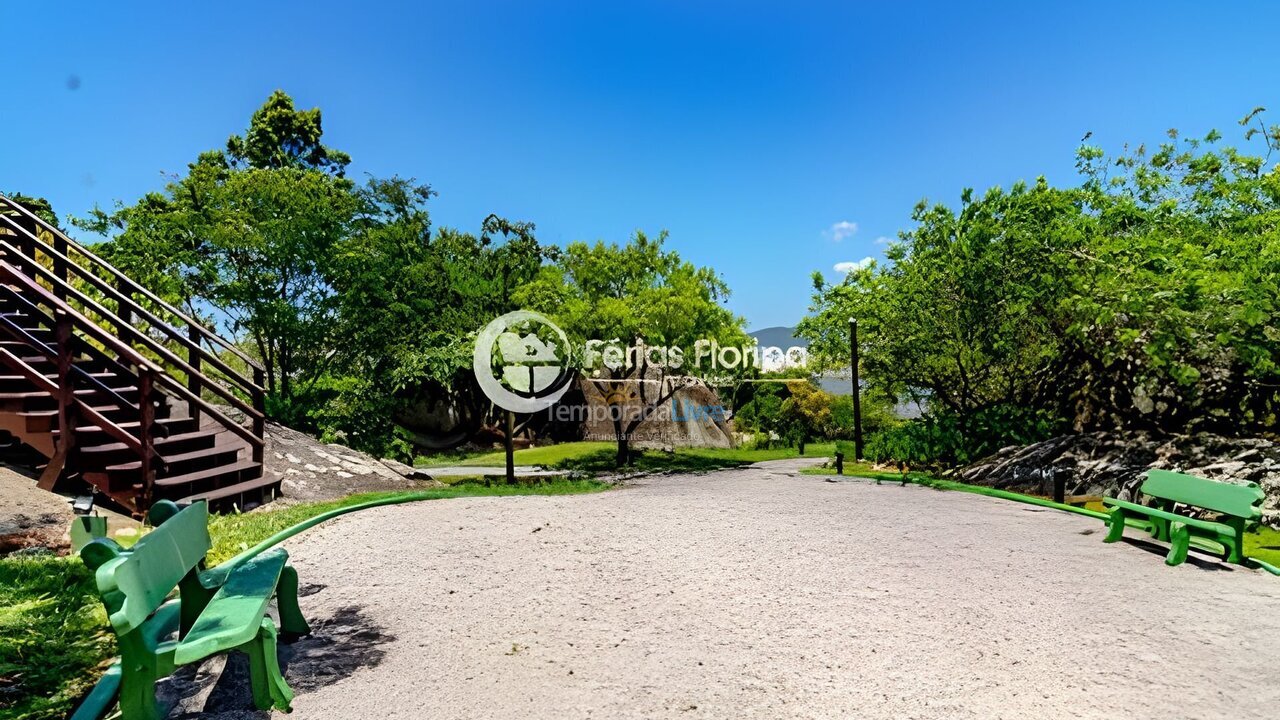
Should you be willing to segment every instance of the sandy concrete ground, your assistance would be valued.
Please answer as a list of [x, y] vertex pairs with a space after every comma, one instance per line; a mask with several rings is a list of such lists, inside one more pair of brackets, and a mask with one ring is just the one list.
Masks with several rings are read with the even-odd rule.
[[[24, 548], [47, 548], [60, 552], [69, 551], [69, 527], [74, 516], [68, 497], [38, 489], [35, 479], [6, 466], [0, 466], [0, 555]], [[126, 516], [98, 506], [95, 513], [108, 517], [108, 534], [115, 536], [119, 531], [135, 532], [140, 524]]]
[[1277, 717], [1280, 690], [1280, 579], [1205, 559], [1168, 569], [1161, 550], [1140, 543], [1102, 544], [1102, 525], [1095, 520], [974, 495], [799, 476], [792, 461], [703, 476], [656, 476], [625, 489], [589, 496], [464, 499], [397, 506], [344, 517], [288, 544], [308, 594], [302, 605], [318, 632], [292, 647], [287, 673], [298, 692], [292, 718], [338, 720], [361, 718], [1217, 718]]

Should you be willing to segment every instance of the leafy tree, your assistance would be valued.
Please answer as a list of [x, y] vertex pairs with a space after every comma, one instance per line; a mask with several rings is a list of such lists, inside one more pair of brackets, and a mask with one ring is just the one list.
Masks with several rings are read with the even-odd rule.
[[779, 425], [783, 436], [789, 443], [798, 447], [800, 455], [804, 454], [805, 445], [814, 438], [827, 435], [832, 421], [832, 396], [811, 382], [789, 383], [790, 396], [780, 404]]
[[[517, 305], [546, 313], [580, 346], [588, 340], [606, 341], [617, 350], [602, 348], [598, 358], [586, 358], [590, 381], [610, 401], [619, 468], [631, 462], [630, 439], [643, 423], [699, 372], [692, 357], [662, 359], [660, 352], [648, 352], [646, 348], [680, 348], [682, 356], [701, 339], [741, 345], [745, 340], [743, 320], [722, 306], [730, 291], [722, 278], [709, 268], [694, 266], [663, 246], [668, 234], [664, 231], [653, 239], [638, 230], [626, 245], [571, 243], [562, 253], [557, 263], [543, 266], [536, 278], [513, 293]], [[629, 346], [640, 347], [640, 352], [626, 353]], [[609, 362], [610, 353], [622, 362]]]
[[348, 156], [320, 145], [320, 111], [295, 111], [288, 96], [278, 91], [254, 115], [246, 134], [229, 139], [226, 151], [204, 152], [182, 177], [173, 179], [163, 192], [150, 193], [132, 206], [119, 205], [111, 214], [97, 209], [80, 226], [113, 237], [102, 249], [109, 260], [147, 286], [194, 311], [222, 320], [235, 335], [246, 334], [256, 349], [267, 372], [267, 383], [277, 408], [292, 404], [296, 380], [317, 378], [324, 370], [331, 346], [329, 329], [334, 323], [334, 297], [326, 278], [334, 248], [348, 233], [358, 204], [350, 182], [341, 177]]
[[1058, 392], [1053, 363], [1059, 351], [1058, 331], [1045, 311], [1055, 307], [1064, 295], [1060, 277], [1081, 237], [1074, 224], [1082, 211], [1073, 193], [1051, 189], [1043, 179], [1030, 188], [1018, 183], [1008, 192], [995, 188], [978, 199], [965, 190], [959, 210], [920, 202], [912, 216], [918, 227], [905, 233], [887, 250], [887, 262], [849, 273], [840, 284], [828, 285], [816, 274], [813, 313], [799, 324], [799, 332], [812, 340], [810, 353], [829, 365], [848, 362], [848, 318], [859, 319], [863, 376], [891, 399], [905, 396], [956, 415], [962, 435], [977, 414], [998, 405], [1051, 403]]
[[61, 228], [58, 217], [49, 201], [42, 197], [29, 196], [19, 192], [5, 192], [1, 194], [56, 228]]
[[817, 280], [812, 313], [800, 326], [818, 356], [834, 363], [843, 356], [847, 317], [857, 316], [864, 329], [863, 376], [892, 397], [904, 395], [925, 401], [931, 413], [915, 430], [897, 430], [896, 448], [925, 448], [932, 458], [958, 463], [1007, 442], [1024, 442], [1066, 429], [1142, 428], [1171, 432], [1210, 430], [1231, 434], [1265, 433], [1275, 428], [1280, 397], [1280, 337], [1271, 321], [1280, 305], [1280, 172], [1272, 157], [1280, 142], [1280, 127], [1264, 125], [1259, 108], [1240, 121], [1260, 155], [1220, 146], [1221, 133], [1186, 139], [1176, 132], [1151, 152], [1143, 145], [1109, 157], [1100, 147], [1082, 146], [1077, 155], [1083, 185], [1059, 190], [1044, 183], [992, 190], [976, 201], [966, 190], [958, 211], [922, 203], [912, 217], [918, 224], [889, 249], [886, 264], [851, 273], [838, 285]]
[[555, 249], [542, 247], [533, 235], [533, 225], [491, 216], [484, 221], [480, 236], [445, 228], [433, 233], [426, 203], [433, 194], [429, 187], [402, 178], [372, 179], [358, 191], [359, 205], [350, 236], [338, 244], [330, 270], [337, 305], [334, 332], [334, 369], [347, 379], [327, 389], [337, 393], [321, 412], [321, 424], [342, 434], [346, 440], [390, 454], [397, 419], [409, 406], [444, 402], [459, 419], [461, 426], [475, 431], [491, 409], [471, 378], [471, 339], [481, 318], [498, 316], [512, 309], [511, 289], [531, 280]]

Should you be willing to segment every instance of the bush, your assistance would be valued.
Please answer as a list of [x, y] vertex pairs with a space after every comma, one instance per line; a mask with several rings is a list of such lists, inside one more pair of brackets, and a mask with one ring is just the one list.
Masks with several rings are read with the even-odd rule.
[[967, 464], [1009, 445], [1023, 445], [1040, 441], [1069, 430], [1068, 424], [1048, 411], [1002, 405], [976, 413], [965, 426], [956, 415], [944, 412], [934, 412], [899, 425], [888, 427], [869, 436], [864, 449], [865, 458], [878, 462], [903, 462], [915, 466], [951, 466]]

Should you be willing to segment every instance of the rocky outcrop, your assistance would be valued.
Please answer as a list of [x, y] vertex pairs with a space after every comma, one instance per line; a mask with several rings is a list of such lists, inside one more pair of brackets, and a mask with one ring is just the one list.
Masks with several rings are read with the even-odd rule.
[[313, 501], [339, 498], [353, 493], [389, 490], [415, 489], [440, 483], [410, 477], [414, 469], [394, 461], [377, 459], [366, 454], [338, 444], [327, 444], [309, 435], [269, 422], [266, 431], [265, 472], [282, 480], [281, 493], [286, 500]]
[[957, 479], [974, 484], [1051, 496], [1055, 480], [1065, 479], [1067, 495], [1101, 495], [1131, 498], [1141, 483], [1143, 473], [1150, 468], [1167, 469], [1229, 482], [1257, 482], [1267, 495], [1263, 507], [1263, 523], [1280, 529], [1280, 445], [1262, 438], [1230, 438], [1209, 434], [1183, 435], [1157, 435], [1146, 433], [1099, 433], [1062, 436], [1028, 446], [1007, 448], [951, 474]]
[[[653, 409], [652, 414], [636, 428], [631, 440], [636, 447], [692, 447], [729, 448], [735, 446], [732, 420], [715, 390], [699, 379], [680, 378], [666, 381], [683, 383], [666, 402]], [[581, 399], [583, 439], [611, 441], [615, 438], [612, 417], [611, 403], [619, 403], [622, 418], [638, 416], [643, 406], [633, 384], [621, 383], [615, 385], [599, 384], [588, 379], [579, 379], [577, 386]], [[654, 374], [649, 382], [660, 383], [659, 376]]]

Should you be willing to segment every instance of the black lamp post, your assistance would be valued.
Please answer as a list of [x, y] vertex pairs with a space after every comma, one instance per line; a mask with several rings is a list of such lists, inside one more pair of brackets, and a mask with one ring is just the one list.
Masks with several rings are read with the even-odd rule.
[[854, 419], [854, 432], [855, 460], [861, 461], [863, 456], [863, 442], [860, 401], [859, 362], [859, 352], [857, 331], [858, 325], [856, 318], [850, 317], [851, 376], [852, 380], [852, 395]]

